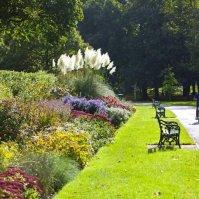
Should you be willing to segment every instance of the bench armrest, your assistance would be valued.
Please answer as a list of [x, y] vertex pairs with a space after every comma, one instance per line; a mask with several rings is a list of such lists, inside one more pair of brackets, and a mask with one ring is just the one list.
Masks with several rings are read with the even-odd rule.
[[167, 122], [166, 120], [166, 125], [178, 125], [178, 123], [174, 121]]

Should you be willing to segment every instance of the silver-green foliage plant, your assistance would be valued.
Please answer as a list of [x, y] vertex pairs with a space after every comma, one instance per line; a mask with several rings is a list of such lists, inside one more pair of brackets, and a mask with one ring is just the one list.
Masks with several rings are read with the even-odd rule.
[[78, 95], [84, 96], [89, 98], [101, 96], [110, 96], [115, 97], [115, 93], [114, 92], [106, 82], [101, 78], [98, 77], [100, 76], [87, 75], [83, 77], [82, 78], [76, 79], [75, 84], [75, 90]]
[[17, 161], [20, 163], [18, 163], [20, 167], [24, 168], [29, 175], [33, 175], [38, 177], [42, 186], [44, 193], [43, 193], [45, 197], [49, 196], [53, 194], [60, 189], [67, 183], [73, 179], [79, 172], [79, 166], [76, 162], [69, 158], [65, 156], [61, 156], [58, 154], [50, 152], [51, 153], [39, 153], [27, 152]]
[[116, 126], [118, 127], [125, 123], [129, 118], [131, 116], [131, 112], [125, 109], [113, 107], [111, 107], [107, 109], [108, 114], [111, 119], [111, 123]]

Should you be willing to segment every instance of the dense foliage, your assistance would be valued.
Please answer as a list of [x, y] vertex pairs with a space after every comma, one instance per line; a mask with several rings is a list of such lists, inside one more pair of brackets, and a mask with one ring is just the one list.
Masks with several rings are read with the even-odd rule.
[[0, 2], [0, 54], [2, 55], [0, 59], [0, 67], [4, 69], [10, 69], [31, 71], [35, 71], [39, 69], [43, 69], [52, 70], [52, 59], [57, 57], [64, 50], [68, 48], [69, 52], [83, 47], [84, 43], [81, 38], [76, 28], [78, 23], [83, 17], [82, 8], [82, 4], [80, 0], [44, 0], [34, 1], [28, 0], [24, 1], [18, 0], [15, 1], [11, 0]]
[[[100, 1], [88, 0], [84, 7], [84, 12], [85, 18], [79, 27], [83, 38], [95, 48], [102, 48], [103, 53], [105, 51], [109, 52], [111, 58], [115, 63], [117, 67], [116, 75], [111, 78], [118, 92], [132, 93], [133, 85], [137, 85], [137, 87], [141, 89], [143, 98], [147, 98], [147, 88], [155, 88], [155, 97], [158, 98], [158, 88], [162, 87], [164, 79], [164, 70], [170, 66], [172, 67], [177, 79], [183, 87], [183, 95], [188, 96], [190, 92], [190, 84], [195, 85], [195, 81], [198, 80], [199, 71], [198, 52], [198, 33], [199, 9], [197, 1], [181, 0], [168, 1], [164, 0], [159, 1], [155, 0], [144, 0], [116, 1], [114, 0]], [[195, 86], [192, 91], [195, 92]]]
[[[0, 86], [5, 88], [2, 90], [0, 90], [0, 93], [4, 92], [6, 96], [7, 95], [13, 95], [13, 97], [22, 98], [20, 99], [27, 100], [40, 100], [45, 98], [49, 98], [56, 87], [56, 82], [57, 78], [52, 74], [49, 74], [45, 72], [30, 73], [18, 72], [12, 71], [0, 70]], [[4, 89], [8, 90], [8, 94], [5, 93]]]
[[[101, 147], [112, 142], [116, 133], [116, 129], [126, 121], [131, 115], [133, 111], [129, 105], [125, 105], [115, 96], [114, 92], [110, 89], [108, 93], [114, 93], [110, 96], [103, 96], [102, 91], [100, 96], [93, 95], [95, 92], [90, 93], [93, 98], [78, 97], [69, 95], [68, 86], [63, 76], [57, 76], [43, 72], [31, 73], [8, 71], [0, 71], [1, 88], [0, 93], [1, 98], [0, 103], [0, 167], [3, 180], [0, 183], [0, 197], [29, 198], [47, 198], [52, 196], [65, 184], [72, 180], [78, 173], [80, 169], [84, 168]], [[75, 94], [75, 84], [70, 88], [70, 92]], [[67, 78], [73, 78], [74, 74], [71, 73]], [[6, 177], [4, 176], [11, 173], [13, 176]], [[65, 98], [60, 98], [66, 94]], [[10, 168], [13, 168], [11, 172]]]

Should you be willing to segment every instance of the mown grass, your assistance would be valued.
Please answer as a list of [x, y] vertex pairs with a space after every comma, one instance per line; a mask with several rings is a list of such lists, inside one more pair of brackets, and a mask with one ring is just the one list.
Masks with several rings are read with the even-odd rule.
[[[154, 117], [154, 110], [150, 107], [137, 107], [137, 112], [123, 127], [119, 129], [114, 143], [106, 147], [103, 147], [84, 170], [80, 174], [74, 181], [66, 185], [57, 195], [54, 199], [128, 199], [148, 199], [152, 198], [179, 199], [195, 199], [199, 198], [199, 151], [181, 149], [158, 151], [151, 153], [147, 153], [147, 144], [157, 143], [159, 136], [159, 129], [157, 121]], [[182, 127], [181, 142], [186, 143], [193, 143], [183, 128]], [[167, 110], [167, 119], [175, 119], [173, 114]]]
[[196, 101], [176, 101], [172, 102], [164, 101], [166, 102], [162, 102], [162, 104], [168, 105], [183, 106], [196, 106]]

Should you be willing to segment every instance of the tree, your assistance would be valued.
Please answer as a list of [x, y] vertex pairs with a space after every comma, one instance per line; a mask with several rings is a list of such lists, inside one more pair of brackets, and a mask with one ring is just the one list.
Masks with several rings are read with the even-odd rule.
[[176, 90], [176, 88], [179, 84], [176, 78], [175, 79], [175, 75], [174, 72], [173, 72], [171, 67], [168, 67], [165, 71], [164, 80], [162, 90], [163, 88], [163, 91], [167, 97], [170, 102], [172, 98], [172, 96]]
[[19, 70], [50, 69], [52, 59], [57, 57], [65, 50], [67, 43], [70, 39], [69, 36], [79, 34], [76, 30], [78, 21], [83, 20], [83, 14], [80, 0], [27, 0], [23, 1], [19, 0], [8, 0], [0, 2], [0, 34], [1, 38], [0, 47], [0, 53], [4, 56], [1, 56], [0, 64], [1, 68], [6, 68]]
[[184, 96], [189, 94], [188, 88], [196, 73], [192, 66], [192, 62], [194, 56], [194, 51], [196, 55], [198, 50], [190, 51], [195, 49], [189, 46], [193, 43], [193, 38], [197, 35], [192, 31], [195, 26], [197, 19], [193, 12], [196, 12], [195, 4], [196, 0], [175, 0], [171, 1], [163, 0], [138, 0], [120, 1], [113, 0], [99, 1], [95, 1], [89, 0], [84, 8], [85, 17], [83, 22], [80, 25], [80, 30], [83, 38], [96, 48], [101, 48], [109, 52], [112, 59], [117, 66], [118, 70], [115, 77], [112, 81], [124, 87], [124, 91], [128, 92], [132, 92], [132, 85], [136, 84], [142, 91], [143, 97], [147, 99], [147, 88], [155, 88], [155, 98], [158, 99], [159, 93], [157, 88], [161, 87], [164, 79], [163, 71], [170, 65], [174, 66], [173, 70], [176, 74], [176, 78], [184, 85]]

